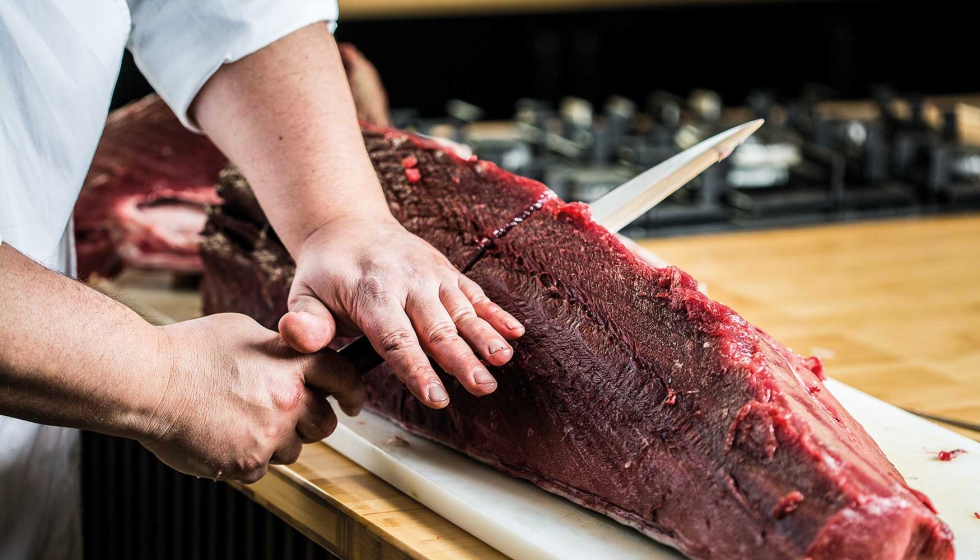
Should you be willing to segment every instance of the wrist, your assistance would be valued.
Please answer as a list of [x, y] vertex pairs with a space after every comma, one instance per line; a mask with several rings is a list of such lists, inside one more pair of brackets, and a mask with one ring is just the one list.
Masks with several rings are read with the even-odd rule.
[[318, 247], [324, 242], [336, 241], [339, 236], [348, 237], [355, 233], [379, 231], [393, 227], [402, 228], [401, 224], [394, 218], [386, 206], [381, 210], [376, 210], [369, 212], [352, 211], [330, 217], [309, 231], [302, 240], [295, 253], [295, 259], [298, 263], [302, 259], [304, 252], [310, 251], [314, 252], [314, 258], [319, 251]]
[[173, 333], [166, 327], [148, 325], [145, 334], [141, 339], [145, 340], [144, 351], [139, 358], [139, 362], [133, 370], [136, 374], [127, 392], [125, 412], [121, 420], [124, 436], [141, 442], [156, 441], [162, 438], [171, 427], [175, 418], [171, 410], [175, 391], [178, 385], [175, 381], [177, 374], [176, 348], [178, 343], [174, 339]]

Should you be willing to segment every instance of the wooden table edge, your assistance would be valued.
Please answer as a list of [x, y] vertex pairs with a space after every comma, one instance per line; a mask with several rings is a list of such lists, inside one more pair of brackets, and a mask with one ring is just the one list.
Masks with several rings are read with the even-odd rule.
[[[359, 527], [366, 529], [379, 548], [392, 547], [381, 555], [385, 558], [408, 558], [425, 560], [423, 556], [381, 528], [369, 518], [359, 515], [309, 480], [287, 466], [271, 465], [266, 476], [256, 483], [248, 485], [232, 481], [227, 483], [253, 501], [261, 505], [304, 535], [340, 558], [354, 558], [356, 550], [345, 549], [342, 539], [348, 526], [356, 533]], [[319, 513], [332, 513], [344, 521], [343, 528], [339, 523], [334, 535], [336, 542], [332, 541], [321, 531], [314, 531], [312, 523], [305, 523], [297, 517], [296, 510], [307, 511], [306, 507]], [[356, 547], [357, 539], [351, 537], [350, 542]], [[326, 445], [323, 441], [307, 445]]]

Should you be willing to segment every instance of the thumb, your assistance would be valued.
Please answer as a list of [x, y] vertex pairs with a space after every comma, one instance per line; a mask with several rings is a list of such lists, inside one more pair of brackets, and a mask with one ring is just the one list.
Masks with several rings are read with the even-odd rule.
[[325, 348], [332, 340], [336, 333], [336, 325], [331, 313], [323, 303], [314, 295], [300, 294], [291, 297], [289, 303], [289, 312], [282, 317], [279, 323], [279, 330], [282, 337], [289, 346], [298, 352], [307, 353], [317, 352]]

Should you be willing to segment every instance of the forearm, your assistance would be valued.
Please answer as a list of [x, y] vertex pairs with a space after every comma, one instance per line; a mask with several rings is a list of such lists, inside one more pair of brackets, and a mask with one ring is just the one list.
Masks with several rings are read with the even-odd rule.
[[300, 30], [237, 62], [223, 66], [202, 89], [191, 108], [194, 118], [226, 155], [243, 170], [268, 216], [285, 245], [294, 255], [307, 237], [326, 222], [343, 215], [390, 217], [382, 191], [363, 144], [352, 98], [336, 43], [324, 24], [315, 24]]
[[0, 404], [0, 414], [42, 423], [82, 428], [129, 437], [137, 437], [151, 430], [148, 420], [166, 385], [167, 367], [159, 367], [163, 340], [155, 329], [126, 307], [78, 282], [51, 271], [23, 256], [6, 243], [0, 246]]
[[287, 303], [289, 311], [279, 322], [279, 332], [289, 347], [304, 353], [315, 353], [326, 347], [338, 332], [344, 335], [364, 334], [416, 397], [428, 406], [441, 409], [449, 404], [448, 393], [429, 361], [429, 355], [477, 397], [491, 393], [497, 384], [481, 360], [500, 367], [514, 354], [506, 340], [521, 336], [524, 327], [486, 297], [481, 288], [461, 274], [445, 256], [394, 220], [364, 145], [337, 45], [323, 24], [308, 26], [216, 72], [200, 92], [191, 108], [192, 116], [231, 160], [242, 169], [275, 230], [298, 264]]

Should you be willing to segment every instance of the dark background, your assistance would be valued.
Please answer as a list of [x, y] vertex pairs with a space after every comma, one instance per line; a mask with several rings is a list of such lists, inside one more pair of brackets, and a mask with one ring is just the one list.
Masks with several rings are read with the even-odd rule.
[[[533, 97], [554, 101], [568, 94], [598, 102], [614, 92], [641, 102], [655, 88], [685, 94], [694, 86], [717, 90], [729, 105], [741, 105], [750, 89], [766, 88], [785, 96], [796, 96], [806, 82], [830, 86], [841, 98], [867, 97], [874, 86], [886, 83], [900, 93], [942, 94], [980, 91], [975, 44], [975, 19], [967, 16], [968, 2], [785, 1], [766, 3], [658, 7], [551, 14], [526, 14], [367, 21], [341, 20], [335, 37], [356, 44], [378, 68], [395, 108], [415, 107], [426, 117], [442, 116], [447, 98], [459, 98], [479, 105], [493, 118], [508, 118], [518, 97]], [[127, 54], [113, 103], [114, 108], [151, 91]]]

